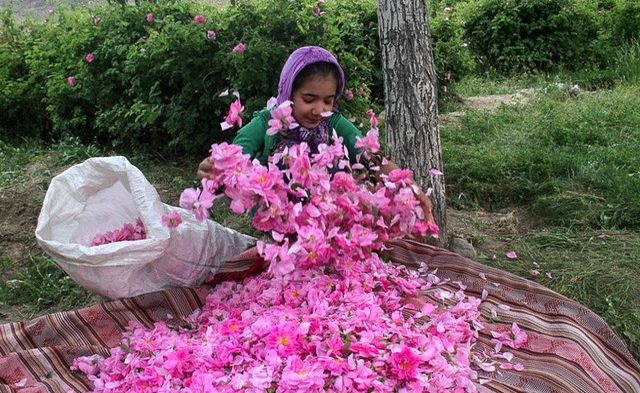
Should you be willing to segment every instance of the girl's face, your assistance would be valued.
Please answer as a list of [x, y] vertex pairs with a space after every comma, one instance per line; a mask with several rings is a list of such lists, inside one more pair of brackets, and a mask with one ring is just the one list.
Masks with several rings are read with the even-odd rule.
[[336, 96], [337, 80], [332, 74], [327, 75], [315, 75], [308, 78], [304, 81], [300, 87], [293, 92], [292, 100], [293, 104], [293, 116], [299, 124], [307, 128], [313, 128], [317, 126], [322, 119], [322, 113], [332, 111]]

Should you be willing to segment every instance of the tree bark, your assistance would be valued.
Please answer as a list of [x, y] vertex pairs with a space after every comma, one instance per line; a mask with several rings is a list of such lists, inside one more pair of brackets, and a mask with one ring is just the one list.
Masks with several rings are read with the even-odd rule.
[[442, 153], [438, 126], [437, 89], [437, 80], [427, 16], [426, 0], [379, 0], [378, 13], [380, 44], [381, 48], [385, 101], [385, 131], [387, 151], [392, 161], [404, 168], [411, 168], [414, 172], [414, 179], [425, 190], [432, 186], [433, 215], [441, 229], [440, 244], [446, 244], [446, 216], [445, 185], [443, 176], [430, 176], [429, 171], [433, 168], [442, 170]]

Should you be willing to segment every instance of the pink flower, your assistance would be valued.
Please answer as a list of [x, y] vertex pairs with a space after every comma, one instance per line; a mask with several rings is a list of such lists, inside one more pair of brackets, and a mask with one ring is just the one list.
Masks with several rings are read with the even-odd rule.
[[372, 128], [377, 128], [378, 122], [378, 118], [377, 118], [375, 113], [372, 109], [368, 109], [365, 115], [365, 117], [369, 119], [370, 123]]
[[204, 16], [202, 15], [196, 15], [193, 19], [193, 21], [197, 24], [201, 24], [205, 23], [206, 20]]
[[212, 165], [214, 169], [222, 171], [227, 170], [233, 170], [242, 167], [243, 162], [247, 160], [248, 155], [246, 157], [242, 155], [242, 146], [231, 144], [224, 142], [219, 144], [213, 144], [210, 149]]
[[141, 219], [137, 218], [134, 226], [132, 223], [126, 223], [120, 228], [102, 233], [98, 233], [92, 238], [91, 246], [95, 246], [122, 241], [131, 241], [145, 239], [146, 237], [146, 229]]
[[86, 54], [85, 59], [87, 63], [91, 63], [93, 62], [95, 58], [93, 52], [92, 54], [91, 52]]
[[500, 332], [491, 331], [493, 338], [491, 341], [495, 344], [495, 351], [499, 353], [503, 345], [507, 345], [507, 346], [512, 348], [517, 349], [524, 345], [528, 340], [528, 336], [526, 332], [522, 331], [516, 323], [512, 323], [511, 329], [506, 331]]
[[439, 227], [435, 222], [429, 221], [427, 224], [427, 233], [431, 234], [432, 236], [434, 235], [438, 235], [439, 233]]
[[215, 31], [211, 30], [208, 30], [207, 33], [207, 39], [211, 41], [215, 40], [217, 36]]
[[356, 93], [358, 96], [362, 96], [364, 93], [364, 88], [362, 87], [358, 87]]
[[67, 82], [70, 86], [74, 86], [78, 83], [75, 77], [71, 76], [68, 77], [67, 78]]
[[403, 345], [399, 345], [390, 356], [391, 370], [392, 372], [398, 379], [406, 381], [415, 379], [417, 375], [417, 370], [420, 359], [409, 347]]
[[268, 121], [269, 127], [266, 131], [267, 135], [274, 135], [280, 132], [297, 126], [298, 125], [292, 115], [292, 110], [293, 110], [291, 101], [285, 101], [276, 108], [270, 111], [272, 118]]
[[316, 392], [323, 391], [325, 377], [323, 368], [319, 364], [308, 361], [302, 361], [299, 356], [292, 356], [288, 358], [286, 366], [282, 372], [281, 386], [287, 391], [296, 392]]
[[409, 185], [413, 183], [412, 176], [413, 172], [409, 169], [399, 169], [399, 168], [391, 171], [387, 176], [388, 181], [393, 183], [397, 183], [403, 185]]
[[375, 128], [368, 131], [365, 137], [357, 138], [355, 146], [359, 149], [373, 153], [377, 153], [380, 149], [380, 146], [378, 138], [378, 132]]
[[154, 17], [153, 13], [147, 13], [146, 17], [146, 21], [150, 24], [154, 22]]
[[246, 45], [243, 43], [238, 43], [232, 50], [233, 53], [241, 54], [245, 52], [246, 48]]
[[314, 6], [313, 6], [312, 10], [312, 14], [315, 16], [319, 16], [323, 14], [324, 14], [324, 10], [323, 12], [318, 5]]
[[74, 359], [72, 363], [72, 368], [79, 370], [88, 375], [95, 375], [99, 370], [98, 366], [98, 362], [101, 356], [97, 355], [92, 355], [90, 356], [84, 356]]
[[161, 217], [163, 225], [169, 228], [175, 228], [179, 226], [182, 222], [182, 219], [179, 213], [175, 210], [165, 214]]
[[269, 335], [266, 339], [267, 343], [272, 347], [276, 349], [277, 353], [281, 356], [288, 356], [297, 352], [301, 344], [300, 338], [297, 332], [297, 327], [294, 323], [291, 322], [285, 323], [278, 326], [274, 327]]
[[208, 210], [212, 207], [214, 199], [214, 195], [207, 190], [205, 186], [205, 179], [203, 179], [203, 190], [193, 188], [187, 189], [183, 191], [180, 197], [179, 204], [181, 207], [190, 211], [195, 215], [197, 220], [204, 221], [209, 215]]
[[227, 129], [232, 128], [235, 123], [238, 127], [242, 127], [243, 122], [240, 115], [244, 110], [244, 106], [242, 106], [239, 97], [230, 106], [229, 111], [223, 123], [221, 123], [221, 127], [223, 131]]
[[508, 252], [505, 255], [508, 259], [513, 260], [518, 258], [516, 251], [512, 250]]
[[[268, 264], [267, 271], [238, 283], [229, 281], [214, 286], [200, 311], [171, 326], [160, 322], [149, 328], [134, 323], [108, 357], [82, 364], [98, 391], [108, 386], [113, 392], [178, 390], [259, 392], [274, 387], [279, 391], [417, 391], [472, 391], [478, 370], [518, 369], [511, 354], [487, 352], [477, 346], [481, 300], [467, 295], [461, 282], [457, 289], [435, 287], [442, 282], [424, 263], [418, 271], [384, 262], [377, 253], [387, 241], [415, 233], [417, 225], [424, 234], [427, 229], [412, 191], [411, 171], [398, 169], [383, 177], [383, 182], [372, 183], [350, 171], [342, 139], [333, 134], [332, 144], [320, 144], [317, 155], [310, 155], [306, 142], [291, 146], [274, 155], [265, 166], [243, 154], [242, 147], [223, 143], [211, 145], [212, 170], [200, 189], [185, 189], [180, 202], [203, 219], [212, 200], [224, 194], [230, 198], [232, 211], [242, 213], [257, 205], [252, 226], [273, 236], [270, 244], [258, 240], [257, 251]], [[523, 345], [526, 335], [516, 325], [502, 326], [498, 332], [491, 332], [498, 351], [504, 345]], [[110, 240], [140, 237], [137, 222], [101, 236]], [[366, 146], [379, 146], [375, 132], [369, 132]], [[439, 301], [417, 295], [431, 290]], [[405, 314], [410, 308], [416, 313], [412, 317]], [[332, 176], [335, 168], [346, 168]]]
[[351, 89], [347, 89], [344, 93], [344, 96], [347, 101], [352, 101], [354, 97], [354, 94], [352, 90]]

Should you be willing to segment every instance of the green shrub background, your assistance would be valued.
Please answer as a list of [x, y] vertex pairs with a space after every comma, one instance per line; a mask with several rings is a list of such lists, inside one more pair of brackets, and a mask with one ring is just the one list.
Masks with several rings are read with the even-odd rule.
[[[370, 106], [380, 111], [383, 100], [376, 0], [350, 0], [322, 3], [310, 0], [248, 0], [221, 6], [209, 3], [160, 0], [155, 2], [141, 1], [126, 5], [108, 4], [90, 8], [59, 8], [44, 21], [25, 19], [18, 22], [7, 7], [0, 14], [0, 139], [11, 142], [34, 138], [55, 143], [69, 137], [108, 148], [150, 151], [173, 157], [186, 154], [201, 155], [212, 142], [232, 139], [233, 130], [222, 132], [219, 127], [234, 96], [218, 97], [223, 90], [239, 91], [245, 108], [244, 122], [276, 92], [280, 69], [289, 53], [301, 45], [322, 45], [337, 55], [347, 73], [347, 88], [365, 90], [350, 103], [342, 99], [341, 110], [350, 117], [360, 117]], [[430, 0], [428, 4], [441, 104], [455, 95], [455, 81], [471, 75], [545, 72], [551, 70], [601, 67], [611, 60], [611, 49], [637, 40], [640, 23], [640, 8], [634, 0], [484, 0], [480, 1]], [[593, 83], [605, 85], [618, 77], [613, 71]], [[245, 54], [232, 53], [232, 49], [239, 41], [248, 45]], [[325, 13], [316, 17], [311, 9], [319, 4]], [[194, 23], [194, 15], [204, 15], [205, 24]], [[75, 87], [65, 83], [69, 75], [77, 79]], [[207, 39], [208, 29], [216, 32], [216, 40]], [[85, 62], [87, 52], [95, 55], [93, 63]], [[147, 12], [154, 14], [154, 23], [146, 23]]]
[[[0, 123], [0, 133], [6, 141], [33, 137], [56, 141], [68, 136], [77, 136], [83, 141], [121, 149], [133, 146], [172, 155], [202, 153], [213, 142], [231, 138], [234, 131], [221, 132], [219, 124], [223, 119], [234, 96], [219, 97], [224, 90], [240, 92], [245, 111], [243, 117], [248, 122], [253, 111], [262, 108], [270, 96], [276, 95], [280, 70], [290, 52], [303, 45], [323, 45], [338, 56], [348, 77], [347, 87], [355, 90], [362, 85], [366, 93], [350, 102], [343, 101], [342, 110], [349, 114], [363, 113], [371, 106], [372, 94], [381, 95], [381, 82], [375, 1], [369, 0], [353, 0], [346, 4], [333, 2], [324, 6], [325, 14], [315, 17], [311, 11], [315, 2], [304, 0], [285, 1], [267, 0], [241, 2], [236, 6], [222, 7], [210, 4], [163, 0], [124, 6], [103, 6], [93, 9], [58, 10], [46, 23], [26, 20], [18, 24], [7, 8], [3, 12], [0, 39], [0, 74], [1, 82], [0, 109], [4, 114]], [[242, 41], [248, 47], [243, 54], [232, 53], [233, 47]], [[196, 24], [193, 19], [198, 14], [207, 18], [204, 24]], [[86, 53], [93, 53], [96, 59], [89, 64], [85, 59]], [[216, 40], [207, 39], [207, 30], [215, 30]], [[66, 81], [69, 76], [76, 78], [77, 84], [71, 87]], [[155, 15], [152, 24], [146, 21], [147, 12]]]

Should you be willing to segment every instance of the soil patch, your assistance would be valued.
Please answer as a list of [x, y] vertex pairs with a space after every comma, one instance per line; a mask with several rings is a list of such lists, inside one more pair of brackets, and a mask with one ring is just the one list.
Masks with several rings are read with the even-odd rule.
[[460, 102], [463, 107], [462, 110], [444, 113], [439, 115], [439, 121], [441, 125], [458, 126], [461, 124], [462, 117], [466, 114], [467, 110], [473, 110], [493, 112], [503, 105], [525, 105], [532, 100], [536, 93], [536, 89], [521, 89], [515, 93], [509, 94], [478, 96], [460, 98]]

